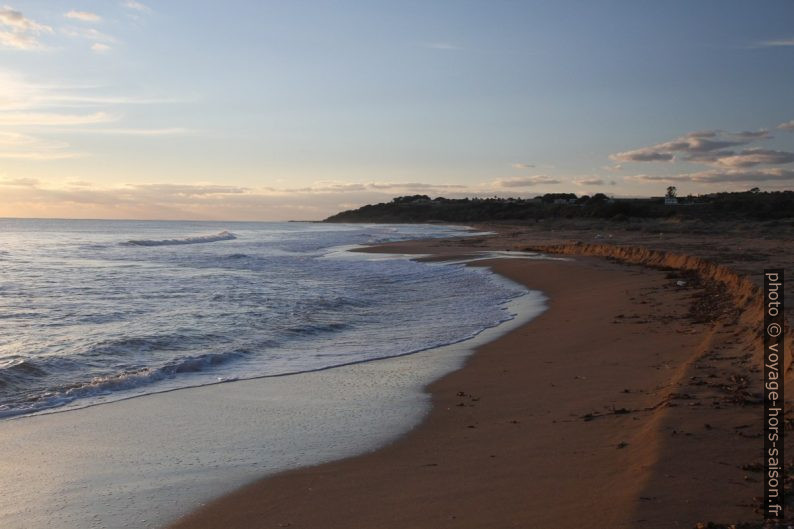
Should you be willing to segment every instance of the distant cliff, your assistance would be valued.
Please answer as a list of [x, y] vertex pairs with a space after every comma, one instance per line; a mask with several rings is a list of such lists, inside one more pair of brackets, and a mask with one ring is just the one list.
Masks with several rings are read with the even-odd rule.
[[719, 193], [681, 198], [671, 204], [662, 197], [635, 199], [614, 199], [602, 194], [578, 197], [571, 193], [560, 193], [548, 194], [530, 199], [512, 198], [475, 198], [449, 199], [441, 197], [432, 199], [425, 195], [404, 196], [395, 198], [390, 202], [364, 206], [358, 209], [345, 211], [326, 218], [326, 222], [385, 222], [395, 223], [444, 222], [480, 222], [510, 220], [528, 220], [550, 218], [594, 218], [620, 221], [632, 218], [660, 218], [671, 217], [694, 218], [706, 220], [734, 220], [738, 219], [775, 220], [794, 218], [794, 191], [764, 192], [752, 191], [736, 193]]

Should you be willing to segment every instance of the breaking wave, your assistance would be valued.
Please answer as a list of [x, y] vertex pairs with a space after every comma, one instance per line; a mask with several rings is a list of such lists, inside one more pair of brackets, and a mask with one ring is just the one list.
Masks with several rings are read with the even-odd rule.
[[134, 246], [163, 246], [180, 245], [205, 243], [237, 239], [237, 236], [228, 231], [222, 231], [216, 234], [171, 239], [155, 240], [139, 239], [141, 240], [129, 240], [124, 244]]
[[[310, 371], [404, 354], [466, 339], [511, 317], [503, 304], [526, 291], [496, 282], [487, 270], [462, 266], [421, 263], [405, 259], [372, 259], [366, 254], [341, 254], [340, 250], [378, 239], [394, 240], [461, 234], [461, 230], [437, 226], [347, 226], [235, 223], [235, 234], [222, 230], [230, 224], [115, 221], [59, 221], [53, 225], [30, 220], [28, 229], [3, 251], [4, 278], [0, 283], [0, 338], [0, 363], [0, 418], [87, 405], [180, 388], [257, 377]], [[179, 251], [140, 251], [142, 246], [190, 245], [237, 239], [234, 243], [179, 247]]]
[[[106, 375], [96, 376], [89, 380], [67, 384], [49, 389], [34, 395], [28, 395], [18, 401], [11, 401], [0, 405], [0, 418], [36, 412], [68, 404], [79, 398], [87, 398], [105, 395], [113, 392], [136, 389], [160, 381], [171, 379], [181, 374], [198, 373], [246, 356], [248, 351], [231, 351], [224, 353], [208, 353], [196, 355], [190, 355], [174, 359], [159, 367], [140, 367]], [[26, 375], [39, 375], [47, 373], [28, 362], [21, 362], [11, 367], [15, 370], [23, 370]], [[0, 388], [8, 374], [9, 368], [0, 373], [5, 376], [0, 379]]]

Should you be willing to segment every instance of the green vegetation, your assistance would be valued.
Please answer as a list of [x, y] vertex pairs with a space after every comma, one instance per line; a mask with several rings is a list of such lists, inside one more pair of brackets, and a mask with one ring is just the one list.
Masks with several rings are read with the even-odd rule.
[[[774, 220], [794, 218], [794, 191], [762, 192], [755, 188], [747, 192], [719, 193], [695, 196], [677, 197], [678, 204], [665, 204], [665, 197], [611, 199], [602, 193], [579, 197], [572, 193], [550, 193], [530, 199], [512, 198], [474, 198], [452, 199], [440, 197], [432, 199], [426, 195], [399, 196], [390, 202], [364, 206], [358, 209], [341, 212], [328, 218], [325, 222], [383, 222], [404, 223], [427, 222], [475, 222], [509, 220], [532, 220], [562, 218], [591, 218], [624, 221], [634, 218], [671, 218], [714, 220]], [[668, 188], [666, 197], [675, 196], [675, 188]]]

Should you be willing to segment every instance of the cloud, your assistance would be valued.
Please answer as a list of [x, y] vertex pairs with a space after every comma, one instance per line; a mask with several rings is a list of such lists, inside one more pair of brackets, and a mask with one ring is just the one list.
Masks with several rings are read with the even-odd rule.
[[37, 125], [54, 126], [75, 125], [81, 125], [114, 121], [116, 118], [108, 113], [104, 112], [96, 112], [89, 114], [38, 113], [14, 112], [8, 112], [6, 113], [0, 113], [0, 125], [19, 125], [24, 126]]
[[734, 140], [717, 140], [695, 137], [693, 138], [683, 138], [664, 143], [655, 147], [661, 150], [672, 153], [678, 152], [681, 153], [707, 153], [730, 147], [744, 144], [748, 142], [744, 139]]
[[783, 130], [794, 131], [794, 119], [789, 121], [781, 124], [777, 126], [777, 128]]
[[727, 150], [723, 151], [710, 152], [696, 153], [687, 154], [683, 159], [688, 162], [692, 162], [708, 164], [718, 163], [723, 158], [734, 156], [736, 153], [731, 150]]
[[[769, 181], [788, 182], [794, 178], [794, 172], [790, 169], [762, 166], [773, 166], [794, 163], [794, 152], [753, 147], [740, 149], [733, 148], [772, 138], [767, 128], [754, 131], [729, 132], [722, 130], [709, 130], [689, 133], [670, 141], [611, 155], [610, 158], [617, 161], [673, 161], [677, 160], [708, 165], [711, 169], [675, 175], [652, 175], [642, 174], [626, 177], [626, 180], [645, 183], [665, 182], [669, 183], [684, 182], [701, 184], [749, 183]], [[794, 128], [794, 120], [778, 125], [778, 129]]]
[[618, 153], [610, 155], [610, 159], [617, 162], [650, 162], [663, 161], [670, 162], [681, 156], [684, 160], [705, 163], [717, 162], [721, 157], [734, 155], [733, 151], [725, 151], [726, 148], [746, 145], [760, 139], [767, 139], [771, 137], [768, 130], [763, 129], [756, 131], [746, 131], [735, 133], [720, 131], [706, 131], [692, 132], [673, 140], [633, 150]]
[[51, 27], [34, 21], [25, 17], [21, 12], [7, 6], [0, 8], [0, 26], [6, 29], [0, 29], [0, 43], [3, 47], [24, 50], [32, 50], [44, 48], [37, 36], [43, 33], [52, 33], [53, 31]]
[[522, 177], [516, 177], [504, 179], [500, 179], [493, 182], [493, 185], [498, 188], [510, 188], [529, 187], [537, 185], [544, 185], [542, 184], [551, 185], [560, 184], [562, 181], [543, 175], [534, 175], [536, 176]]
[[0, 23], [15, 30], [22, 31], [27, 31], [39, 33], [42, 32], [52, 32], [52, 28], [48, 26], [38, 23], [27, 18], [19, 11], [17, 11], [7, 6], [2, 7], [4, 8], [0, 8]]
[[[97, 85], [70, 85], [65, 83], [49, 84], [32, 80], [15, 72], [0, 68], [0, 150], [0, 158], [10, 158], [34, 160], [46, 160], [81, 157], [91, 154], [83, 152], [71, 152], [68, 143], [33, 137], [31, 134], [53, 137], [76, 133], [97, 134], [120, 136], [161, 137], [196, 133], [182, 127], [141, 128], [127, 127], [121, 125], [123, 114], [120, 107], [126, 105], [143, 105], [180, 103], [184, 100], [150, 98], [108, 94], [105, 86]], [[120, 122], [119, 126], [113, 128], [109, 123]]]
[[158, 197], [173, 196], [188, 197], [196, 197], [214, 195], [243, 194], [252, 190], [246, 187], [203, 184], [138, 184], [128, 186], [132, 189], [152, 194]]
[[61, 30], [64, 35], [74, 38], [82, 38], [102, 42], [108, 42], [113, 43], [117, 41], [114, 37], [98, 30], [94, 28], [76, 28], [73, 27], [69, 28], [65, 28]]
[[612, 185], [616, 185], [616, 182], [613, 180], [607, 181], [601, 178], [583, 178], [585, 179], [573, 180], [574, 184], [581, 186], [597, 186]]
[[39, 185], [39, 180], [31, 178], [16, 178], [14, 179], [8, 179], [0, 180], [0, 186], [26, 187], [31, 187]]
[[660, 152], [654, 148], [649, 147], [635, 150], [618, 153], [609, 156], [611, 160], [618, 162], [639, 162], [662, 161], [672, 161], [674, 157], [673, 153], [665, 152]]
[[62, 82], [54, 83], [49, 83], [33, 80], [16, 72], [0, 68], [0, 112], [14, 110], [37, 110], [53, 108], [80, 108], [103, 107], [114, 105], [140, 105], [186, 103], [195, 101], [195, 98], [164, 98], [106, 94], [101, 92], [106, 91], [107, 87], [100, 85], [71, 85]]
[[197, 131], [180, 127], [171, 127], [169, 128], [147, 129], [123, 128], [86, 128], [70, 129], [70, 132], [77, 133], [82, 133], [102, 135], [108, 135], [147, 136], [157, 137], [162, 136], [170, 136], [192, 134]]
[[757, 47], [783, 47], [794, 46], [794, 38], [786, 38], [782, 39], [779, 39], [763, 41], [758, 43]]
[[94, 23], [101, 21], [101, 17], [95, 13], [83, 11], [75, 10], [71, 10], [64, 14], [66, 18], [78, 20], [85, 22]]
[[769, 131], [765, 129], [761, 129], [757, 131], [745, 131], [737, 133], [726, 133], [729, 135], [741, 139], [751, 140], [758, 139], [768, 139], [772, 137]]
[[696, 131], [686, 134], [687, 137], [698, 138], [706, 138], [715, 137], [719, 132], [715, 130], [705, 130], [703, 131]]
[[763, 169], [741, 170], [729, 169], [725, 170], [713, 170], [677, 175], [660, 176], [644, 175], [635, 175], [626, 179], [642, 182], [666, 182], [670, 183], [681, 182], [686, 182], [708, 184], [714, 184], [732, 182], [743, 182], [786, 181], [790, 180], [794, 183], [794, 170], [779, 168], [761, 168]]
[[363, 191], [376, 191], [380, 192], [387, 191], [406, 193], [439, 193], [452, 190], [466, 190], [467, 186], [455, 184], [433, 184], [412, 182], [404, 183], [380, 182], [352, 183], [346, 182], [318, 182], [310, 186], [299, 188], [287, 188], [283, 189], [273, 188], [268, 188], [269, 191], [287, 193], [343, 193]]
[[122, 6], [129, 9], [137, 11], [146, 13], [151, 12], [151, 8], [141, 3], [134, 0], [126, 0], [122, 2]]
[[85, 156], [80, 153], [61, 151], [63, 152], [21, 151], [14, 151], [8, 152], [4, 151], [0, 151], [0, 159], [14, 159], [36, 161], [45, 161], [69, 159], [79, 158]]
[[534, 168], [535, 166], [536, 165], [526, 163], [519, 162], [511, 164], [511, 168], [512, 167], [516, 169], [525, 169]]
[[33, 35], [12, 32], [0, 31], [0, 45], [7, 48], [14, 48], [24, 50], [31, 50], [38, 49], [42, 47], [39, 41]]
[[7, 146], [11, 146], [28, 145], [34, 142], [36, 139], [30, 136], [18, 133], [4, 131], [0, 131], [0, 147]]
[[715, 161], [719, 164], [724, 166], [740, 168], [749, 167], [764, 164], [769, 164], [773, 165], [790, 163], [794, 162], [794, 153], [783, 151], [760, 149], [748, 149], [742, 151], [737, 154], [732, 154], [718, 157]]
[[[94, 28], [78, 27], [67, 27], [60, 30], [65, 35], [72, 38], [81, 38], [94, 41], [90, 48], [94, 53], [101, 54], [108, 53], [112, 49], [110, 44], [118, 42], [116, 38]], [[99, 16], [92, 13], [77, 11], [71, 11], [64, 16], [81, 20], [95, 22], [100, 20]]]
[[425, 190], [454, 189], [465, 189], [467, 186], [455, 184], [433, 184], [410, 182], [412, 183], [373, 183], [367, 184], [367, 189], [393, 189], [397, 188]]
[[[207, 183], [191, 184], [130, 184], [107, 187], [83, 181], [71, 182], [64, 186], [39, 181], [19, 180], [0, 180], [3, 199], [0, 203], [0, 216], [108, 218], [193, 219], [281, 220], [292, 219], [320, 219], [344, 209], [390, 200], [401, 187], [410, 195], [419, 190], [407, 188], [417, 183], [379, 182], [360, 183], [350, 182], [320, 182], [302, 189], [255, 188]], [[424, 191], [434, 186], [423, 182]]]
[[44, 140], [29, 135], [18, 133], [4, 131], [0, 133], [0, 159], [48, 160], [72, 158], [80, 156], [80, 154], [67, 151], [68, 144], [60, 141]]

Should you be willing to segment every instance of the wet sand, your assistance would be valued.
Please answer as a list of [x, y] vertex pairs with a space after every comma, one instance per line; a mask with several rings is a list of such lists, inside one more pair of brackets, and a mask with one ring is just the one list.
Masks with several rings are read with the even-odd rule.
[[[628, 265], [593, 257], [576, 257], [569, 261], [491, 260], [477, 263], [549, 296], [549, 310], [522, 327], [479, 348], [465, 366], [428, 386], [434, 407], [422, 424], [386, 447], [361, 456], [279, 474], [240, 489], [177, 521], [173, 528], [352, 528], [611, 527], [691, 527], [702, 521], [730, 523], [759, 521], [756, 497], [762, 493], [757, 466], [760, 447], [761, 407], [753, 400], [761, 376], [753, 364], [754, 346], [735, 314], [716, 309], [731, 305], [730, 294], [678, 273]], [[480, 248], [467, 241], [421, 242], [386, 245], [373, 250], [433, 254], [438, 258], [469, 254], [480, 249], [515, 249], [517, 241], [498, 237], [483, 240]]]

